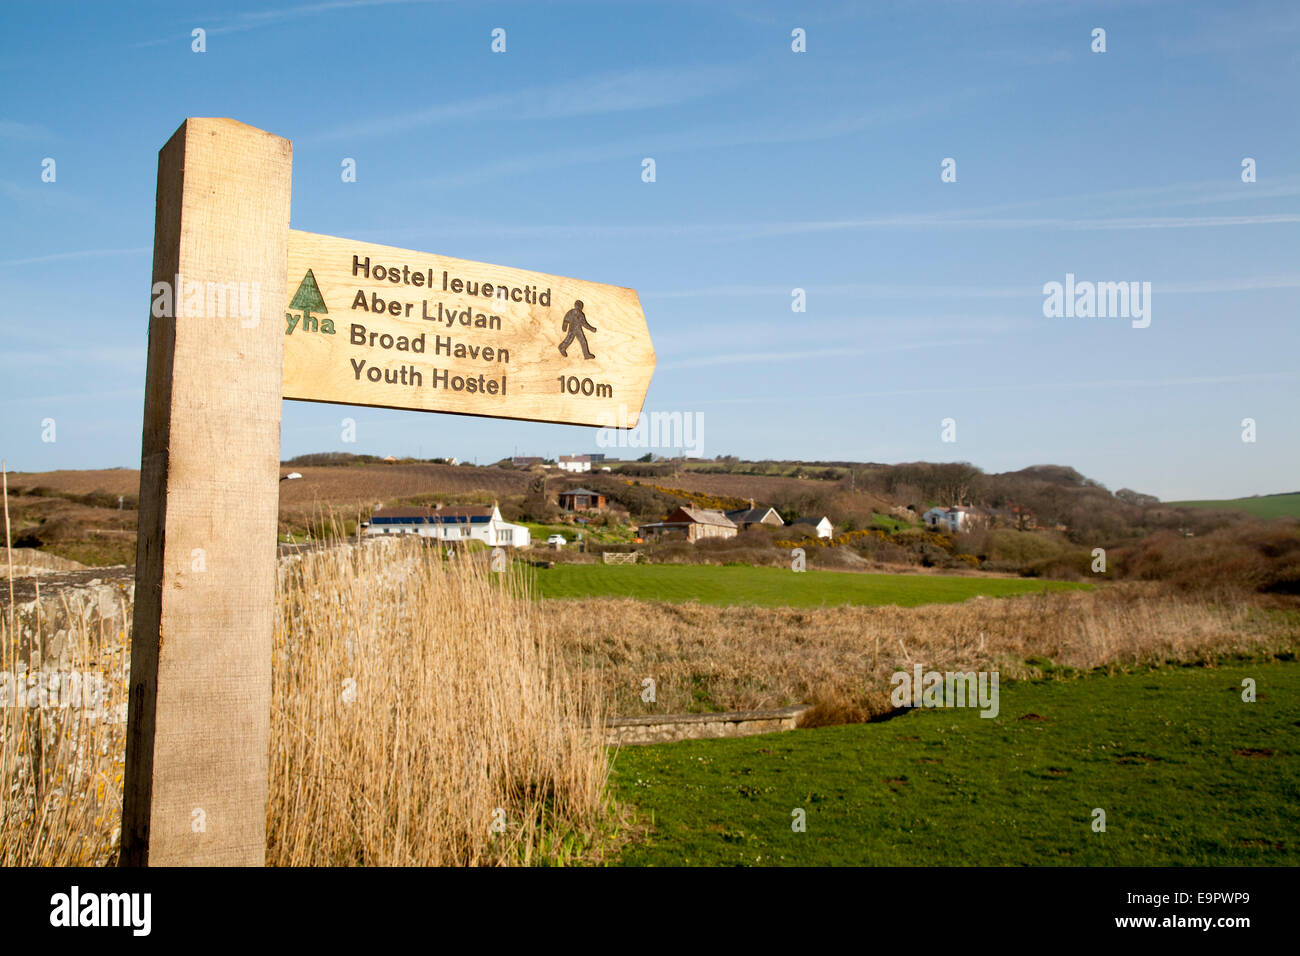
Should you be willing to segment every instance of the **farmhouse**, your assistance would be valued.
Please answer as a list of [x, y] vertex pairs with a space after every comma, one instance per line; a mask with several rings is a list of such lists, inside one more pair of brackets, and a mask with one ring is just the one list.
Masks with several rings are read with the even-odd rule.
[[593, 510], [605, 510], [607, 506], [607, 500], [604, 494], [584, 488], [576, 488], [560, 492], [558, 496], [558, 504], [561, 510], [568, 511]]
[[729, 510], [725, 512], [727, 518], [737, 525], [739, 529], [744, 530], [756, 525], [767, 525], [777, 527], [784, 526], [784, 522], [774, 508], [768, 507], [755, 507], [754, 500], [750, 499], [748, 508]]
[[933, 529], [948, 531], [954, 533], [967, 530], [972, 527], [979, 515], [973, 508], [958, 505], [950, 508], [934, 507], [925, 512], [922, 517], [927, 526]]
[[706, 538], [733, 538], [738, 532], [737, 526], [721, 511], [682, 506], [661, 521], [642, 526], [638, 529], [641, 537], [664, 540], [683, 539], [693, 543]]
[[530, 545], [530, 532], [525, 526], [505, 522], [496, 504], [490, 507], [466, 508], [394, 508], [375, 512], [369, 522], [363, 525], [366, 534], [375, 535], [414, 534], [443, 541], [479, 541], [490, 547], [526, 547]]
[[574, 472], [589, 472], [591, 469], [591, 459], [589, 455], [561, 455], [558, 459], [558, 466], [560, 470]]

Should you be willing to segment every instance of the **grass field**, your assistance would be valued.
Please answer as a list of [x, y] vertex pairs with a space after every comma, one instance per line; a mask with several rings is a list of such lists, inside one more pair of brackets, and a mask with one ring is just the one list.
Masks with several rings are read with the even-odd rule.
[[[696, 741], [621, 749], [616, 756], [613, 780], [618, 800], [638, 806], [642, 823], [652, 824], [647, 840], [624, 849], [621, 862], [632, 865], [1300, 865], [1300, 821], [1293, 812], [1300, 792], [1300, 665], [1290, 661], [1211, 668], [1168, 667], [1129, 675], [1003, 684], [999, 717], [990, 720], [969, 709], [917, 710], [886, 722], [822, 728], [731, 740]], [[1241, 683], [1246, 676], [1258, 681], [1258, 701], [1242, 702]], [[792, 832], [793, 809], [806, 811], [806, 833]], [[1106, 831], [1093, 832], [1094, 808], [1105, 810]]]
[[526, 521], [517, 522], [529, 529], [533, 546], [544, 547], [547, 539], [552, 534], [561, 534], [566, 540], [566, 545], [576, 550], [577, 535], [582, 534], [583, 540], [593, 542], [627, 542], [632, 540], [633, 530], [627, 525], [611, 528], [596, 527], [574, 524], [544, 524]]
[[1203, 508], [1207, 509], [1243, 511], [1253, 516], [1267, 519], [1281, 517], [1300, 517], [1300, 492], [1224, 500], [1199, 500], [1168, 502], [1170, 506]]
[[570, 564], [533, 572], [538, 595], [547, 598], [628, 597], [643, 600], [682, 603], [691, 601], [724, 606], [810, 607], [844, 605], [914, 605], [960, 602], [978, 595], [1000, 597], [1069, 589], [1083, 586], [1062, 582], [1044, 582], [1024, 579], [907, 574], [869, 574], [815, 571], [798, 573], [778, 568], [743, 566], [681, 565], [607, 565]]

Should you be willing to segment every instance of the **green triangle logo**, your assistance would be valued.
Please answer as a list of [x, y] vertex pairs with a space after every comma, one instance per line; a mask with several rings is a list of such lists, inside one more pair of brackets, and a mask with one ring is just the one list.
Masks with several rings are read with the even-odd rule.
[[288, 308], [300, 310], [305, 314], [312, 313], [327, 314], [328, 310], [322, 296], [312, 271], [309, 269], [300, 284]]

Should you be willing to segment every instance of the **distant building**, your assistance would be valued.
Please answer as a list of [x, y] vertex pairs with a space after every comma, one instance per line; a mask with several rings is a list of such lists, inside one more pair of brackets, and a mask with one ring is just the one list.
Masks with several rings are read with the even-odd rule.
[[737, 526], [721, 511], [682, 506], [668, 515], [663, 521], [641, 526], [638, 530], [641, 536], [645, 538], [686, 540], [692, 543], [709, 538], [733, 538], [738, 532]]
[[1018, 530], [1042, 530], [1034, 514], [1023, 507], [1013, 504], [995, 514], [996, 519]]
[[953, 533], [969, 530], [974, 524], [978, 517], [978, 512], [967, 506], [955, 506], [950, 508], [934, 507], [923, 513], [922, 518], [926, 525], [932, 529], [946, 531]]
[[749, 508], [729, 510], [725, 512], [727, 518], [735, 524], [741, 530], [760, 524], [779, 527], [785, 524], [774, 508], [768, 507], [755, 507], [754, 500], [750, 499]]
[[560, 470], [578, 473], [591, 471], [591, 459], [589, 455], [562, 455], [557, 459]]
[[607, 499], [604, 494], [584, 488], [577, 488], [563, 491], [558, 494], [558, 504], [561, 510], [570, 511], [593, 510], [605, 510], [607, 506]]
[[834, 534], [834, 525], [827, 516], [820, 516], [804, 516], [798, 517], [792, 521], [790, 525], [804, 525], [812, 527], [819, 538], [832, 538]]
[[520, 468], [524, 468], [542, 465], [545, 460], [539, 456], [514, 456], [511, 460], [512, 465]]
[[489, 507], [467, 508], [395, 508], [375, 512], [363, 528], [367, 535], [390, 535], [413, 534], [448, 542], [477, 540], [490, 547], [529, 547], [530, 533], [526, 527], [506, 522], [495, 504]]

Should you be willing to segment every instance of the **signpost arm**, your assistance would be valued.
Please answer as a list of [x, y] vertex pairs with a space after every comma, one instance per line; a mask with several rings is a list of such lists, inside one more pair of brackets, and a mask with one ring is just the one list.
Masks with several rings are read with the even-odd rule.
[[142, 447], [134, 622], [120, 859], [123, 865], [264, 865], [272, 647], [277, 583], [278, 467], [292, 148], [289, 141], [228, 119], [190, 119], [181, 126], [159, 153], [153, 280]]

